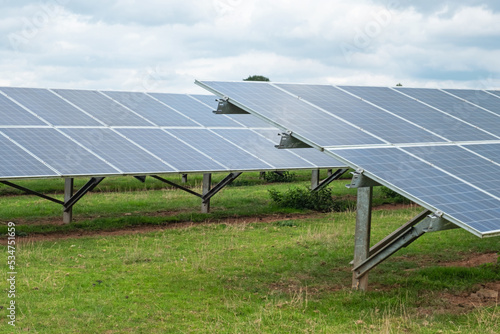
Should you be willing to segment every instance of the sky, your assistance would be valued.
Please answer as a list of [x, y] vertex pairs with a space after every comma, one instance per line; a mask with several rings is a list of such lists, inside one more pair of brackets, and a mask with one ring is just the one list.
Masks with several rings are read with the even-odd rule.
[[0, 86], [151, 91], [174, 93], [205, 93], [203, 89], [193, 84], [195, 80], [241, 80], [250, 75], [265, 75], [272, 81], [327, 84], [391, 86], [401, 83], [405, 86], [489, 89], [500, 89], [500, 1], [360, 0], [312, 0], [308, 1], [282, 0], [140, 0], [85, 0], [0, 1]]

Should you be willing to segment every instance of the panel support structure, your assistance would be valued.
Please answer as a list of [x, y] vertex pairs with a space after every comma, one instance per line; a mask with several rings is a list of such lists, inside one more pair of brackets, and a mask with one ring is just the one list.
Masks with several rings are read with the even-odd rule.
[[219, 101], [218, 107], [216, 111], [213, 111], [214, 114], [248, 114], [250, 113], [229, 102], [229, 101], [228, 97], [216, 100], [218, 103]]
[[319, 186], [320, 182], [320, 170], [318, 169], [314, 169], [312, 170], [311, 181], [311, 190], [314, 190]]
[[287, 132], [285, 133], [281, 133], [280, 136], [281, 136], [279, 145], [275, 145], [276, 148], [280, 149], [284, 149], [305, 148], [311, 148], [311, 146], [296, 138], [292, 136], [292, 132]]
[[204, 175], [203, 173], [202, 192], [202, 196], [201, 212], [204, 213], [209, 213], [210, 209], [210, 198], [206, 199], [202, 197], [204, 197], [208, 194], [211, 189], [211, 178], [212, 174], [210, 173], [205, 173]]
[[[330, 173], [330, 175], [325, 179], [317, 184], [313, 187], [314, 184], [312, 179], [311, 186], [312, 191], [317, 191], [325, 187], [329, 184], [335, 180], [339, 179], [342, 175], [348, 171], [348, 168], [341, 168], [343, 169], [339, 169], [334, 173]], [[314, 178], [314, 169], [313, 171], [313, 180]], [[318, 180], [319, 178], [319, 172], [318, 174]]]
[[[373, 188], [371, 187], [361, 187], [357, 189], [357, 208], [354, 252], [354, 267], [356, 267], [363, 263], [369, 256], [370, 243], [371, 223], [372, 200]], [[368, 286], [368, 274], [361, 275], [357, 275], [354, 272], [353, 276], [352, 287], [358, 290], [366, 291]]]
[[187, 183], [188, 178], [188, 174], [182, 174], [181, 183]]
[[[64, 192], [64, 202], [67, 203], [73, 196], [74, 179], [72, 178], [67, 178], [65, 179]], [[69, 207], [66, 211], [66, 208], [64, 204], [63, 217], [63, 223], [68, 224], [72, 221], [72, 217], [73, 213], [72, 211], [72, 207]]]

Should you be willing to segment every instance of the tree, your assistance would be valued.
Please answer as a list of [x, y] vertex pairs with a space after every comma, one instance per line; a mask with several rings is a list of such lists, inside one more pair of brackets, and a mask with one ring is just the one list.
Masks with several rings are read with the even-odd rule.
[[269, 82], [270, 80], [270, 79], [264, 76], [260, 75], [252, 75], [245, 79], [242, 80], [245, 81], [264, 81]]
[[400, 87], [404, 86], [400, 83], [399, 83], [395, 86]]

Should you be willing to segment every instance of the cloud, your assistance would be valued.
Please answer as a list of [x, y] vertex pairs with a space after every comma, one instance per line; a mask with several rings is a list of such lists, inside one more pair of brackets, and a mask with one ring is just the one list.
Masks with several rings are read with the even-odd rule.
[[5, 37], [0, 40], [0, 85], [75, 88], [147, 90], [200, 93], [204, 91], [193, 84], [194, 79], [239, 80], [253, 74], [265, 75], [276, 81], [382, 85], [392, 85], [399, 82], [425, 86], [429, 84], [472, 87], [486, 83], [500, 87], [500, 70], [497, 60], [499, 55], [500, 5], [492, 1], [437, 2], [381, 1], [314, 0], [309, 2], [277, 0], [273, 1], [254, 0], [116, 1], [83, 1], [50, 0], [40, 3], [25, 1], [3, 1], [0, 16], [0, 34]]

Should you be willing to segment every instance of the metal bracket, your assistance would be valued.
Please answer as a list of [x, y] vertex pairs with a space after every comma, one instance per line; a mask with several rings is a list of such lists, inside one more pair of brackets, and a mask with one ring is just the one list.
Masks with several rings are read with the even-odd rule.
[[86, 194], [91, 191], [100, 183], [104, 180], [104, 177], [93, 177], [79, 190], [67, 201], [63, 204], [64, 208], [64, 212], [69, 210]]
[[354, 273], [357, 278], [361, 277], [400, 249], [406, 247], [414, 241], [426, 233], [458, 228], [457, 226], [447, 221], [442, 218], [442, 213], [438, 212], [431, 214], [429, 210], [425, 210], [370, 249], [370, 256], [364, 261], [353, 268]]
[[353, 176], [350, 184], [346, 185], [347, 188], [353, 188], [368, 187], [379, 186], [381, 185], [377, 182], [363, 175], [364, 170], [360, 169], [359, 169], [352, 173]]
[[146, 179], [146, 176], [132, 176], [135, 178], [140, 181], [140, 182], [145, 183]]
[[342, 168], [344, 169], [339, 169], [334, 173], [329, 176], [318, 184], [317, 186], [312, 189], [312, 191], [317, 191], [325, 187], [329, 184], [335, 180], [339, 179], [339, 178], [350, 169], [347, 168]]
[[217, 99], [215, 100], [219, 103], [217, 109], [218, 110], [213, 111], [214, 114], [249, 114], [248, 112], [230, 103], [228, 97], [225, 97], [221, 99]]
[[204, 195], [198, 193], [187, 188], [165, 179], [156, 175], [150, 175], [154, 178], [175, 187], [196, 196], [201, 198], [204, 201], [208, 200], [226, 186], [232, 182], [238, 177], [242, 174], [241, 172], [239, 173], [231, 173], [216, 185], [208, 192]]
[[281, 136], [280, 143], [279, 145], [275, 145], [276, 148], [280, 149], [284, 149], [305, 148], [311, 148], [311, 146], [299, 140], [292, 136], [292, 132], [287, 132], [289, 133], [281, 133], [280, 136]]

